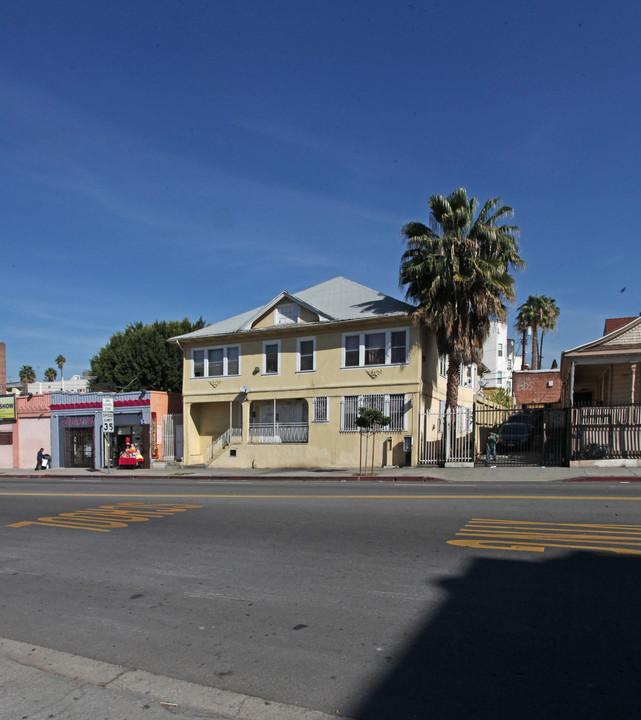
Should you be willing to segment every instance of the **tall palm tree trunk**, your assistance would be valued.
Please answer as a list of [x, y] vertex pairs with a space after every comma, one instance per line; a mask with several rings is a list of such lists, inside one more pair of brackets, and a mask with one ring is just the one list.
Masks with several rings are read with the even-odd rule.
[[[444, 419], [444, 425], [443, 442], [445, 451], [445, 457], [449, 457], [455, 446], [456, 436], [456, 425], [460, 371], [460, 363], [453, 360], [451, 355], [448, 360], [446, 402], [445, 406], [446, 416]], [[449, 448], [447, 446], [447, 426], [448, 414], [449, 416], [450, 437]]]
[[538, 369], [538, 328], [533, 325], [532, 328], [532, 338], [531, 365], [531, 369], [534, 370]]

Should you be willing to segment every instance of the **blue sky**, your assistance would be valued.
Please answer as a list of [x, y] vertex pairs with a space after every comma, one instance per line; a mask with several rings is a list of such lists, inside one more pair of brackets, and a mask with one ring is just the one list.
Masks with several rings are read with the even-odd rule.
[[544, 368], [562, 351], [599, 337], [606, 318], [641, 314], [639, 225], [641, 132], [641, 93], [639, 53], [641, 14], [634, 2], [423, 2], [295, 0], [53, 2], [24, 0], [0, 7], [0, 225], [4, 262], [0, 339], [6, 343], [8, 376], [17, 381], [20, 367], [31, 364], [39, 378], [59, 354], [66, 356], [65, 378], [89, 368], [92, 355], [129, 322], [203, 317], [212, 323], [264, 303], [285, 289], [293, 293], [339, 274], [399, 298], [398, 267], [403, 247], [399, 228], [410, 220], [428, 221], [428, 196], [464, 187], [481, 201], [497, 195], [514, 208], [526, 270], [517, 274], [517, 304], [533, 293], [553, 296], [561, 310], [558, 330], [544, 341]]

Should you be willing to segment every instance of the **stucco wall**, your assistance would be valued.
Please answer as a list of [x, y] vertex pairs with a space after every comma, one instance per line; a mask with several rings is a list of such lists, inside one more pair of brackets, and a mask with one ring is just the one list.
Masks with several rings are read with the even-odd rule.
[[[14, 468], [14, 459], [13, 455], [14, 451], [14, 445], [13, 444], [0, 444], [0, 468]], [[4, 423], [0, 428], [0, 432], [13, 434], [13, 430], [14, 424]], [[15, 437], [13, 437], [13, 441], [15, 442]], [[35, 468], [35, 461], [34, 466]]]
[[20, 439], [19, 448], [18, 467], [23, 468], [35, 468], [36, 462], [36, 456], [39, 449], [44, 448], [45, 452], [51, 454], [51, 434], [50, 417], [44, 418], [26, 418], [20, 419], [19, 424]]

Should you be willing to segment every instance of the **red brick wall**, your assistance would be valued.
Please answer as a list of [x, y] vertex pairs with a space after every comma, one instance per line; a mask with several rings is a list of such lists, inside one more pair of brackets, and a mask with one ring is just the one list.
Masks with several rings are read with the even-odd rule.
[[[518, 407], [534, 404], [555, 404], [560, 402], [562, 386], [559, 369], [548, 371], [517, 371], [513, 373], [513, 386], [516, 403]], [[552, 386], [547, 386], [550, 381]]]

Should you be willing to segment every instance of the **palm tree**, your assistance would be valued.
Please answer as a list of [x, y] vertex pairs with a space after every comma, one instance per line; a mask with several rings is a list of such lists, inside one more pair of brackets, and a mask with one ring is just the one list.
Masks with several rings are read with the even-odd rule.
[[[529, 296], [527, 301], [518, 308], [516, 319], [515, 327], [522, 335], [522, 364], [521, 369], [525, 369], [526, 351], [526, 336], [528, 328], [533, 328], [535, 322], [536, 308], [536, 296]], [[533, 354], [531, 361], [531, 368], [535, 370], [535, 354]]]
[[525, 264], [518, 254], [518, 226], [503, 224], [505, 219], [514, 215], [511, 207], [500, 205], [499, 198], [490, 198], [476, 215], [478, 204], [476, 197], [469, 198], [464, 188], [458, 188], [446, 198], [440, 195], [429, 196], [430, 228], [417, 221], [403, 226], [402, 233], [407, 245], [400, 266], [400, 284], [406, 288], [406, 298], [418, 304], [413, 316], [435, 334], [439, 353], [448, 355], [449, 360], [447, 380], [446, 406], [454, 417], [458, 398], [459, 373], [461, 364], [480, 363], [483, 344], [489, 332], [491, 319], [505, 319], [505, 301], [514, 301], [514, 278], [508, 273], [511, 268], [522, 268]]
[[553, 298], [546, 296], [541, 296], [539, 300], [540, 301], [541, 313], [540, 327], [541, 331], [540, 342], [538, 357], [538, 369], [541, 369], [542, 359], [543, 335], [547, 332], [554, 331], [557, 327], [560, 310], [556, 304], [556, 302]]
[[36, 374], [32, 367], [27, 364], [20, 369], [19, 374], [20, 381], [23, 383], [24, 389], [24, 393], [26, 394], [28, 390], [28, 384], [35, 382], [36, 378]]
[[57, 376], [57, 372], [54, 368], [50, 367], [44, 371], [44, 376], [46, 381], [51, 382], [55, 381], [55, 380]]
[[56, 359], [55, 361], [61, 373], [61, 389], [64, 389], [64, 381], [62, 369], [66, 361], [66, 359], [63, 355], [59, 355]]

